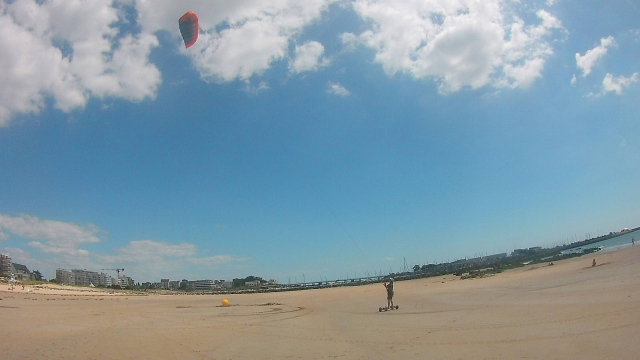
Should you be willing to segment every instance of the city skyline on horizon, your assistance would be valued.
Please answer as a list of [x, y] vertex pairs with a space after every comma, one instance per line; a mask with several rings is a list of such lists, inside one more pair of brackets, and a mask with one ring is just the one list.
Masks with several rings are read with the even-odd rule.
[[[591, 237], [587, 232], [585, 239], [581, 240], [576, 240], [577, 234], [571, 242], [555, 243], [550, 246], [541, 245], [516, 249], [511, 252], [487, 254], [476, 254], [472, 257], [460, 257], [453, 260], [448, 259], [444, 262], [423, 263], [422, 267], [430, 265], [452, 264], [463, 260], [468, 261], [499, 256], [509, 257], [520, 250], [543, 249], [553, 249], [559, 247], [575, 246], [586, 241], [596, 241], [597, 243], [628, 234], [640, 231], [640, 227], [635, 227], [631, 228], [624, 228], [619, 231], [611, 231], [607, 234], [598, 235]], [[382, 269], [373, 272], [373, 276], [367, 270], [366, 275], [357, 276], [357, 273], [353, 273], [353, 277], [349, 277], [348, 272], [344, 278], [338, 278], [330, 279], [320, 276], [320, 281], [313, 281], [313, 277], [310, 277], [310, 281], [306, 283], [306, 277], [303, 273], [304, 282], [298, 282], [295, 276], [293, 284], [309, 284], [314, 283], [346, 281], [356, 279], [368, 279], [384, 277], [413, 271], [416, 266], [422, 266], [419, 264], [406, 264], [406, 258], [403, 258], [403, 267], [395, 272], [390, 268], [388, 273], [383, 272]], [[177, 282], [210, 281], [214, 283], [230, 281], [222, 278], [211, 278], [207, 277], [199, 279], [190, 279], [172, 280]], [[120, 269], [100, 269], [99, 275], [111, 275], [102, 271], [120, 270], [124, 273], [121, 276], [120, 271], [115, 279], [127, 278], [129, 282], [136, 283], [134, 279], [124, 274], [125, 268]], [[67, 272], [84, 271], [98, 274], [98, 270], [84, 269], [67, 269], [63, 267], [56, 269], [56, 276], [49, 280], [54, 279], [59, 280], [58, 272], [62, 270]], [[171, 279], [171, 277], [161, 277], [159, 281], [138, 281], [137, 284], [158, 284]], [[257, 278], [264, 279], [260, 276], [254, 275], [244, 275], [240, 277], [231, 279], [234, 280], [252, 278]], [[291, 284], [291, 277], [287, 277], [287, 284]], [[281, 283], [275, 279], [270, 279], [269, 282], [275, 281]], [[32, 271], [32, 273], [40, 270], [36, 269]], [[23, 264], [18, 265], [27, 267]]]

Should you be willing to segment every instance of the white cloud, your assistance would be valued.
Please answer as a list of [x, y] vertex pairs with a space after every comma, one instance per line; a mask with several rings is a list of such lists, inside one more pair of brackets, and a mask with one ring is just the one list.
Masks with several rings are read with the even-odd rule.
[[153, 98], [161, 80], [159, 70], [148, 61], [150, 50], [159, 44], [157, 38], [150, 33], [132, 34], [121, 34], [114, 24], [119, 20], [123, 20], [124, 13], [116, 8], [117, 2], [106, 0], [85, 1], [77, 0], [50, 0], [41, 2], [31, 1], [18, 1], [0, 4], [0, 48], [12, 50], [0, 52], [0, 81], [3, 85], [0, 91], [0, 126], [7, 125], [12, 115], [16, 113], [38, 113], [45, 105], [45, 98], [51, 97], [56, 108], [67, 112], [84, 106], [90, 97], [104, 98], [109, 97], [123, 98], [132, 101], [139, 101], [147, 97]]
[[178, 35], [176, 23], [178, 16], [189, 10], [196, 12], [199, 18], [200, 32], [198, 41], [190, 49], [181, 51], [190, 57], [203, 79], [217, 81], [245, 80], [262, 73], [269, 68], [274, 61], [282, 60], [287, 57], [290, 43], [304, 28], [320, 17], [323, 11], [336, 0], [224, 0], [213, 2], [206, 0], [179, 1], [167, 0], [138, 0], [136, 4], [140, 15], [139, 21], [144, 31], [151, 33], [161, 30], [171, 31], [175, 35], [177, 44]]
[[344, 97], [346, 97], [350, 95], [350, 91], [348, 90], [340, 84], [336, 82], [329, 82], [328, 84], [327, 91], [328, 93]]
[[192, 256], [197, 253], [197, 247], [194, 245], [189, 243], [173, 244], [149, 240], [142, 240], [140, 241], [131, 241], [127, 246], [117, 249], [116, 251], [121, 259], [130, 260], [130, 259], [139, 260], [152, 259], [158, 257], [181, 257]]
[[307, 71], [316, 71], [319, 67], [328, 65], [330, 61], [326, 58], [320, 59], [320, 58], [324, 52], [324, 46], [318, 42], [314, 41], [309, 41], [304, 44], [295, 48], [295, 57], [290, 63], [289, 68], [291, 73], [295, 74]]
[[44, 244], [40, 242], [33, 241], [28, 243], [28, 246], [35, 248], [46, 254], [68, 255], [71, 256], [85, 256], [90, 254], [87, 250], [72, 248], [74, 247], [61, 247], [49, 245]]
[[514, 87], [520, 87], [518, 86], [526, 87], [532, 84], [535, 79], [541, 76], [545, 61], [541, 58], [533, 58], [525, 61], [523, 65], [516, 66], [509, 64], [505, 64], [503, 70], [507, 80], [504, 82], [505, 86]]
[[7, 254], [11, 257], [12, 262], [19, 263], [25, 265], [31, 270], [40, 270], [46, 278], [51, 278], [55, 276], [55, 270], [58, 268], [65, 268], [69, 269], [74, 268], [100, 270], [100, 267], [90, 259], [89, 254], [80, 253], [74, 254], [64, 253], [54, 254], [44, 258], [34, 258], [31, 253], [20, 248], [4, 247], [0, 252]]
[[2, 249], [2, 253], [4, 254], [8, 254], [12, 261], [18, 263], [23, 264], [26, 262], [30, 262], [30, 260], [33, 260], [28, 252], [24, 250], [19, 248], [14, 248], [6, 247]]
[[109, 267], [124, 267], [131, 276], [135, 275], [148, 279], [156, 279], [162, 276], [187, 276], [187, 272], [202, 272], [197, 270], [189, 269], [193, 266], [202, 270], [211, 270], [232, 262], [247, 261], [249, 258], [241, 258], [228, 254], [200, 257], [198, 248], [195, 244], [187, 243], [174, 244], [150, 240], [130, 241], [126, 246], [115, 249], [113, 255], [95, 254], [96, 261], [101, 264], [105, 264]]
[[614, 92], [618, 95], [622, 94], [624, 88], [628, 88], [630, 85], [639, 81], [639, 73], [634, 73], [631, 77], [627, 77], [621, 76], [615, 77], [611, 74], [607, 73], [603, 81], [602, 88], [603, 86], [603, 93], [610, 92]]
[[559, 1], [557, 0], [546, 0], [546, 5], [548, 6], [552, 6]]
[[243, 81], [245, 82], [244, 91], [249, 94], [254, 95], [256, 95], [261, 92], [265, 90], [269, 89], [269, 87], [267, 83], [263, 81], [260, 81], [257, 85], [253, 85], [250, 80], [246, 79], [248, 80]]
[[571, 85], [574, 86], [576, 85], [577, 81], [577, 79], [575, 75], [573, 75], [571, 81]]
[[28, 260], [30, 269], [34, 267], [53, 272], [59, 264], [66, 264], [66, 266], [83, 267], [89, 267], [95, 264], [89, 258], [90, 252], [80, 248], [83, 244], [96, 243], [101, 241], [100, 234], [104, 232], [93, 224], [81, 225], [52, 220], [45, 220], [27, 215], [21, 215], [16, 217], [0, 214], [0, 231], [5, 234], [5, 239], [10, 239], [10, 233], [26, 239], [42, 241], [29, 241], [26, 245], [42, 253], [55, 257], [43, 260], [35, 260], [30, 257], [29, 253], [22, 249], [10, 248], [7, 252], [21, 261]]
[[341, 40], [343, 44], [344, 51], [352, 51], [356, 49], [358, 45], [360, 40], [358, 36], [352, 33], [342, 33], [340, 36]]
[[387, 74], [407, 73], [418, 79], [434, 78], [439, 82], [441, 92], [452, 92], [468, 87], [475, 89], [491, 83], [499, 87], [527, 87], [540, 76], [546, 59], [554, 52], [546, 39], [552, 34], [552, 29], [564, 30], [560, 21], [547, 12], [540, 10], [536, 13], [541, 21], [540, 25], [527, 25], [516, 16], [510, 16], [506, 3], [499, 0], [476, 1], [468, 0], [455, 1], [439, 0], [414, 1], [410, 0], [355, 0], [354, 10], [372, 25], [359, 35], [343, 34], [342, 39], [346, 47], [353, 47], [356, 42], [376, 50], [375, 61], [381, 64]]
[[24, 238], [33, 239], [44, 239], [48, 241], [48, 245], [57, 248], [74, 248], [80, 244], [100, 242], [99, 234], [103, 231], [93, 224], [88, 224], [83, 226], [72, 223], [50, 220], [42, 220], [38, 218], [24, 214], [16, 217], [0, 214], [0, 229], [4, 232], [9, 232]]
[[125, 268], [129, 276], [147, 279], [154, 279], [171, 274], [175, 275], [186, 276], [188, 271], [200, 274], [202, 269], [209, 270], [234, 262], [246, 262], [249, 258], [225, 254], [202, 257], [196, 244], [185, 242], [176, 244], [151, 240], [130, 241], [127, 245], [114, 249], [111, 255], [80, 248], [84, 244], [101, 242], [99, 235], [103, 231], [91, 224], [81, 226], [77, 224], [51, 220], [44, 220], [28, 215], [12, 216], [0, 214], [0, 233], [4, 240], [10, 239], [10, 233], [23, 238], [42, 241], [29, 241], [25, 244], [32, 249], [47, 256], [33, 256], [27, 251], [18, 247], [4, 247], [2, 252], [10, 255], [15, 262], [25, 264], [31, 269], [40, 269], [50, 277], [54, 276], [56, 268], [79, 268], [97, 271], [106, 268]]
[[596, 62], [603, 56], [607, 53], [607, 47], [615, 46], [615, 41], [613, 37], [609, 36], [609, 37], [601, 39], [601, 44], [594, 48], [587, 51], [584, 56], [577, 53], [575, 55], [577, 68], [581, 70], [584, 78], [591, 72], [591, 71]]

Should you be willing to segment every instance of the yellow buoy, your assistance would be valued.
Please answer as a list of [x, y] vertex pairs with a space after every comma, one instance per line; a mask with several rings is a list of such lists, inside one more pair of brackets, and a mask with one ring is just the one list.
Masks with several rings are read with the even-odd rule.
[[227, 299], [223, 299], [225, 300], [222, 300], [222, 306], [227, 306], [229, 305], [229, 301]]

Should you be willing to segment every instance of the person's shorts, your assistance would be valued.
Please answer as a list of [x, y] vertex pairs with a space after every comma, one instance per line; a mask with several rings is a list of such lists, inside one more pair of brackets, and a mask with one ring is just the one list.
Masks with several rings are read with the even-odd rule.
[[392, 300], [394, 293], [393, 291], [388, 291], [388, 297], [387, 295], [388, 300]]

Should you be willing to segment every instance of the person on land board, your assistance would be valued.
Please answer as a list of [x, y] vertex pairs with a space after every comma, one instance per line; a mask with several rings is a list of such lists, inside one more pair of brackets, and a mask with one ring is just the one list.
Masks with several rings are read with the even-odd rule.
[[390, 278], [388, 283], [386, 282], [385, 281], [384, 285], [387, 291], [387, 299], [388, 303], [387, 308], [390, 308], [394, 306], [393, 303], [394, 287], [393, 289], [394, 283], [394, 279]]

